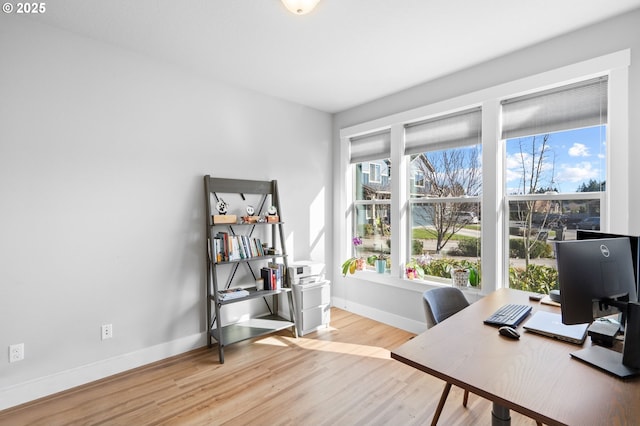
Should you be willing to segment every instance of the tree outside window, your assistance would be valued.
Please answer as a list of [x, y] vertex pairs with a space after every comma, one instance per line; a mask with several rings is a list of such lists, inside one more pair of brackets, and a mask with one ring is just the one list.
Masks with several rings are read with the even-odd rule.
[[482, 176], [480, 164], [481, 148], [477, 145], [425, 152], [410, 156], [410, 168], [423, 177], [423, 186], [413, 185], [410, 190], [411, 232], [411, 253], [414, 264], [423, 269], [424, 274], [432, 277], [449, 279], [454, 268], [473, 269], [475, 278], [471, 280], [471, 285], [479, 285], [480, 255], [480, 203]]
[[557, 287], [557, 275], [554, 248], [555, 241], [576, 239], [576, 229], [600, 229], [601, 204], [605, 188], [605, 143], [602, 136], [606, 134], [606, 125], [511, 139], [506, 141], [507, 196], [509, 211], [508, 239], [509, 243], [509, 284], [511, 288], [546, 293]]

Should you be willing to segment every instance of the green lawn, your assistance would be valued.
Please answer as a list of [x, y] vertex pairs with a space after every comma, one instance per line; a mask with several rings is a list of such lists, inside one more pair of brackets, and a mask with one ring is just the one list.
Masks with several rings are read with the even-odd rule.
[[[436, 232], [430, 231], [423, 229], [414, 229], [412, 239], [436, 239]], [[458, 234], [452, 235], [451, 241], [472, 240], [477, 238], [474, 237], [466, 236]], [[480, 227], [473, 226], [477, 229]], [[466, 228], [471, 229], [471, 226]]]

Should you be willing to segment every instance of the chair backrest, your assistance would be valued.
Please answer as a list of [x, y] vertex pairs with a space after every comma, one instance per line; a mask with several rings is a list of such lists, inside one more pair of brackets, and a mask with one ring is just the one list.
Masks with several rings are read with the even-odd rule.
[[423, 299], [428, 328], [430, 328], [446, 319], [454, 314], [467, 307], [469, 303], [460, 289], [455, 287], [442, 287], [425, 291], [423, 294]]

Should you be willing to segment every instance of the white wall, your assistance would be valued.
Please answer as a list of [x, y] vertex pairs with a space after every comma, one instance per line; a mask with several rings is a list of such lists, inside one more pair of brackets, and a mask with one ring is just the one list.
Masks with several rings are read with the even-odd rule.
[[[15, 17], [0, 16], [0, 352], [0, 409], [52, 392], [206, 344], [203, 174], [233, 178], [278, 179], [288, 247], [297, 258], [323, 261], [331, 244], [331, 115], [192, 75], [185, 70], [108, 45]], [[8, 345], [25, 343], [25, 360], [9, 364]], [[100, 341], [100, 324], [113, 323], [114, 339]], [[212, 350], [212, 360], [217, 360], [217, 351]]]
[[[640, 158], [640, 122], [633, 118], [640, 116], [640, 65], [636, 62], [640, 51], [640, 9], [604, 22], [513, 53], [425, 84], [388, 96], [334, 115], [334, 164], [340, 163], [339, 131], [343, 128], [454, 98], [523, 78], [626, 49], [631, 50], [631, 64], [629, 71], [629, 162], [630, 182], [640, 182], [640, 169], [635, 165]], [[396, 283], [388, 285], [352, 277], [342, 278], [336, 265], [333, 269], [333, 292], [335, 305], [417, 332], [424, 317], [420, 293], [428, 286], [405, 282], [406, 286]], [[640, 209], [640, 200], [634, 185], [629, 185], [628, 197], [629, 225], [615, 224], [617, 232], [640, 234], [640, 221], [637, 216]], [[343, 191], [339, 174], [334, 172], [334, 241], [340, 245], [344, 239], [339, 233], [339, 221], [344, 218], [345, 212], [340, 210], [340, 201]], [[341, 259], [334, 256], [334, 264], [340, 264]], [[478, 297], [472, 293], [469, 298]]]

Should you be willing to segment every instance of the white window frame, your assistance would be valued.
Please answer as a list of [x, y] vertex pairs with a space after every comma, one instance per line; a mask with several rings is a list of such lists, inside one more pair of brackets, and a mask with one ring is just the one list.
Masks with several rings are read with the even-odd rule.
[[[414, 170], [412, 179], [414, 183], [412, 184], [417, 188], [424, 188], [425, 186], [425, 176], [423, 172], [419, 171], [415, 171]], [[423, 182], [420, 184], [418, 184], [418, 180], [419, 181]], [[420, 176], [420, 178], [417, 177]]]
[[[504, 216], [506, 200], [503, 187], [503, 178], [505, 174], [504, 156], [504, 141], [500, 139], [500, 102], [504, 99], [570, 83], [604, 74], [609, 76], [609, 98], [607, 134], [607, 191], [601, 206], [603, 217], [601, 229], [619, 233], [627, 233], [630, 225], [629, 208], [629, 171], [628, 160], [629, 146], [628, 127], [629, 121], [628, 68], [630, 64], [630, 50], [626, 49], [595, 58], [414, 109], [341, 129], [340, 136], [339, 172], [341, 176], [337, 209], [349, 216], [353, 202], [353, 179], [349, 159], [349, 138], [384, 129], [391, 129], [391, 162], [394, 166], [391, 175], [391, 242], [392, 264], [391, 275], [376, 281], [381, 283], [407, 288], [406, 280], [402, 279], [402, 264], [407, 257], [408, 189], [407, 183], [410, 178], [409, 162], [404, 155], [404, 124], [442, 114], [477, 106], [482, 107], [482, 162], [483, 166], [482, 227], [482, 293], [487, 294], [500, 287], [508, 287], [508, 262], [503, 254], [508, 223]], [[337, 264], [351, 254], [351, 217], [338, 225], [336, 259]], [[567, 194], [560, 194], [566, 199]]]
[[[381, 167], [380, 165], [376, 163], [370, 162], [369, 165], [369, 182], [372, 183], [381, 183], [382, 181]], [[374, 178], [372, 178], [372, 170], [375, 172], [373, 174]], [[378, 179], [373, 179], [376, 178]]]

